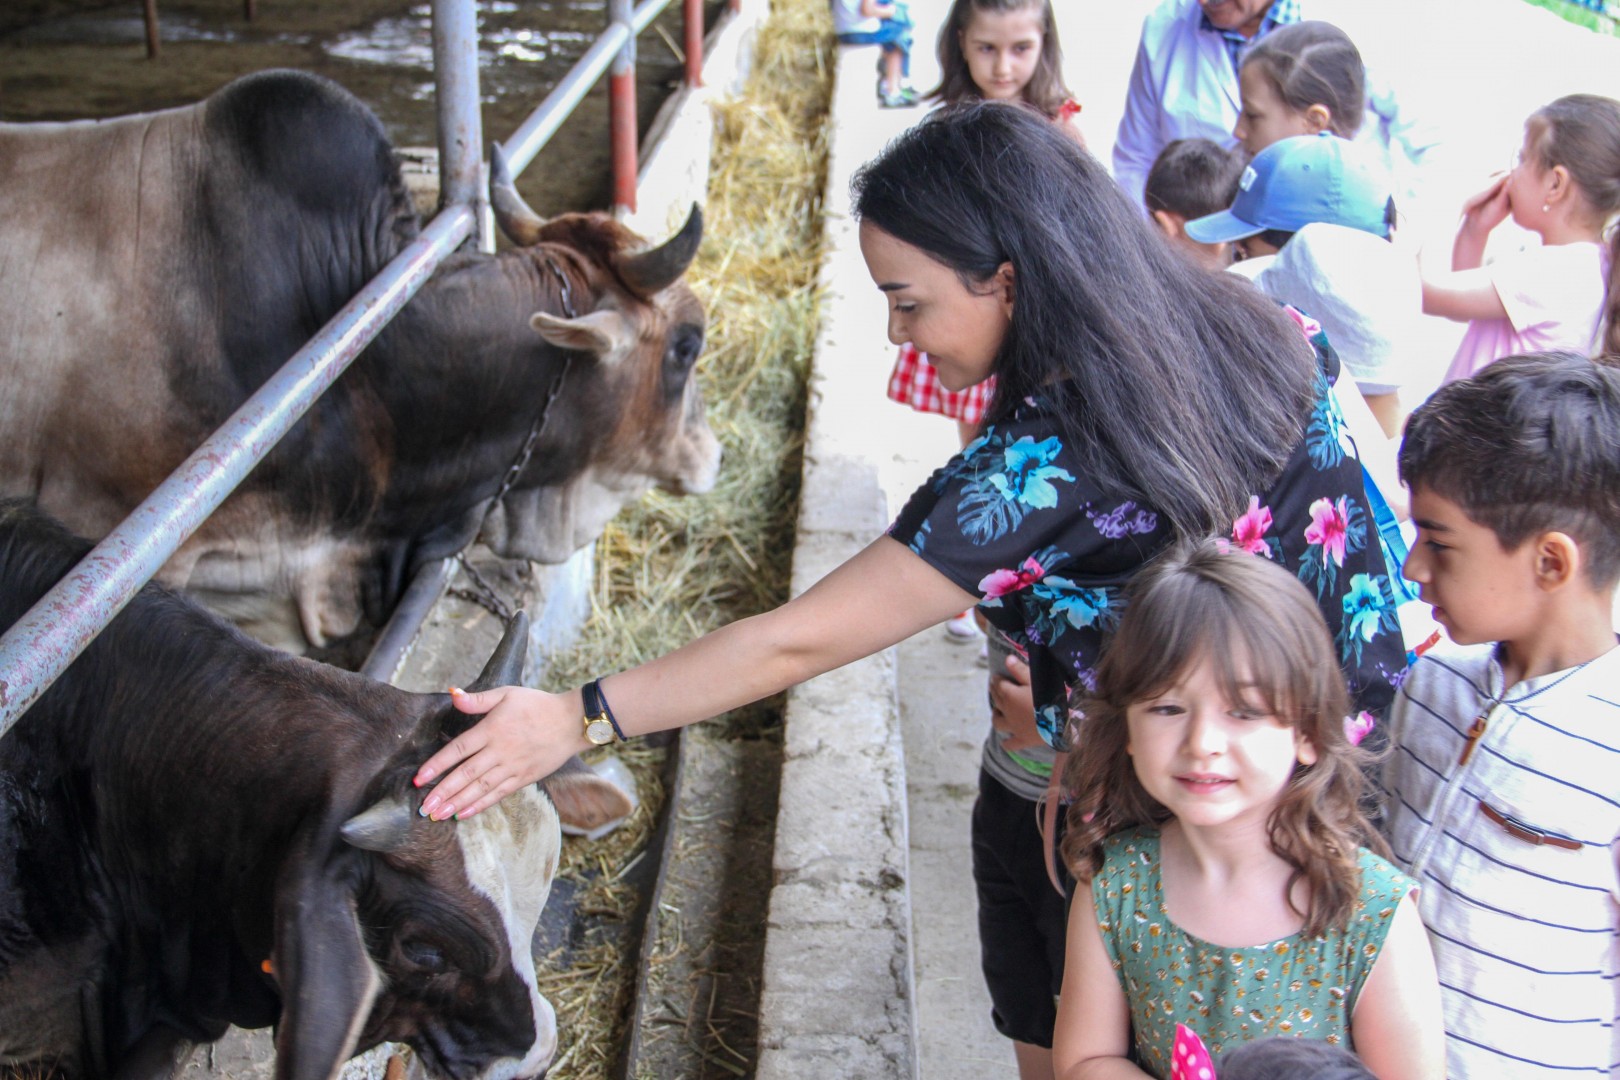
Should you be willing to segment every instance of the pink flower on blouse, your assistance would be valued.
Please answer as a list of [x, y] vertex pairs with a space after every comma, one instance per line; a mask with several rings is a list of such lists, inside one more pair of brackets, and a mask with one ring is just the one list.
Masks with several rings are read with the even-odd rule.
[[1273, 516], [1269, 508], [1260, 506], [1257, 496], [1251, 496], [1248, 510], [1234, 521], [1232, 532], [1233, 543], [1240, 549], [1249, 553], [1269, 556], [1270, 550], [1265, 538], [1265, 534], [1273, 525]]
[[1002, 569], [994, 571], [981, 580], [979, 587], [986, 599], [993, 599], [1026, 588], [1042, 579], [1046, 570], [1032, 557], [1028, 557], [1018, 570]]
[[1335, 502], [1326, 498], [1316, 500], [1309, 508], [1313, 523], [1306, 528], [1304, 535], [1307, 542], [1321, 545], [1323, 549], [1323, 565], [1326, 566], [1330, 557], [1336, 566], [1343, 566], [1345, 554], [1348, 511], [1347, 506], [1347, 497], [1342, 496]]
[[1346, 717], [1344, 723], [1347, 740], [1353, 745], [1357, 745], [1377, 726], [1374, 718], [1369, 712], [1363, 711], [1353, 717]]

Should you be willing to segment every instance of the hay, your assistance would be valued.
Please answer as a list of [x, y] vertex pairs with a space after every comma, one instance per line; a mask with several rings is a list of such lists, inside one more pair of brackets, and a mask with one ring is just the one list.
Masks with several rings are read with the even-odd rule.
[[[781, 604], [787, 595], [798, 493], [807, 379], [817, 327], [822, 191], [826, 175], [832, 39], [826, 0], [779, 0], [758, 38], [754, 73], [741, 99], [718, 106], [704, 242], [688, 278], [708, 310], [707, 348], [696, 369], [708, 404], [708, 419], [724, 449], [724, 467], [714, 493], [681, 499], [655, 492], [611, 522], [598, 542], [592, 613], [576, 648], [551, 660], [544, 685], [559, 690], [665, 653], [718, 626]], [[568, 971], [547, 970], [540, 987], [557, 1009], [561, 1046], [550, 1076], [565, 1080], [606, 1080], [628, 1040], [624, 1019], [635, 977], [636, 958], [619, 955], [617, 944], [589, 937]], [[578, 883], [577, 906], [607, 923], [628, 921], [636, 898], [621, 878], [642, 852], [662, 809], [663, 750], [634, 745], [617, 751], [641, 786], [642, 806], [629, 824], [599, 841], [567, 843], [560, 875]], [[715, 737], [776, 738], [780, 705], [769, 702], [736, 711], [709, 727]], [[700, 1055], [725, 1075], [751, 1072], [751, 1046], [736, 1050], [713, 1025]], [[659, 937], [655, 964], [686, 954], [688, 943]]]

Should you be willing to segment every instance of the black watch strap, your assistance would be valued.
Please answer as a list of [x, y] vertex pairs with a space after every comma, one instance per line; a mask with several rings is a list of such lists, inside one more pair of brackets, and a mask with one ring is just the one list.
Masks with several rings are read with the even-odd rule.
[[587, 717], [606, 717], [619, 741], [626, 741], [626, 737], [611, 709], [601, 688], [599, 679], [593, 679], [582, 687], [582, 696], [584, 708]]

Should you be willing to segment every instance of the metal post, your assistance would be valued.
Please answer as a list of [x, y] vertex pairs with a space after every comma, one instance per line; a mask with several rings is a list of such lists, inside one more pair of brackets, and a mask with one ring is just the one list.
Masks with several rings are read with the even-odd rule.
[[156, 0], [143, 0], [143, 17], [145, 32], [147, 55], [149, 59], [155, 59], [159, 55], [160, 45]]
[[684, 20], [685, 76], [686, 85], [690, 88], [702, 87], [704, 31], [704, 19], [703, 0], [684, 0], [683, 12]]
[[474, 209], [482, 233], [487, 192], [482, 169], [483, 141], [480, 112], [476, 14], [472, 0], [433, 0], [432, 15], [438, 132], [441, 206], [466, 205]]
[[[613, 174], [614, 207], [618, 213], [633, 212], [636, 206], [638, 151], [635, 74], [635, 34], [631, 32], [611, 68], [609, 90], [611, 151]], [[631, 25], [633, 12], [632, 0], [610, 0], [610, 22]]]

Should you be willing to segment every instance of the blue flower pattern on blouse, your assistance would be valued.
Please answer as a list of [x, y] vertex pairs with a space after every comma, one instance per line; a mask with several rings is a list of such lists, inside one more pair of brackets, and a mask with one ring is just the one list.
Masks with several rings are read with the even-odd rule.
[[[980, 609], [992, 623], [1029, 649], [1037, 722], [1048, 742], [1064, 747], [1069, 695], [1090, 690], [1102, 646], [1122, 614], [1125, 588], [1133, 574], [1170, 542], [1170, 530], [1152, 506], [1108, 495], [1089, 482], [1085, 462], [1066, 447], [1043, 399], [1028, 399], [1008, 418], [988, 428], [916, 493], [891, 528], [891, 534], [965, 589], [981, 597]], [[1379, 533], [1372, 522], [1355, 447], [1329, 387], [1338, 374], [1338, 361], [1319, 330], [1310, 338], [1318, 353], [1317, 398], [1295, 451], [1273, 488], [1257, 494], [1231, 527], [1229, 543], [1292, 569], [1317, 597], [1337, 646], [1358, 709], [1379, 712], [1390, 702], [1406, 660]]]

